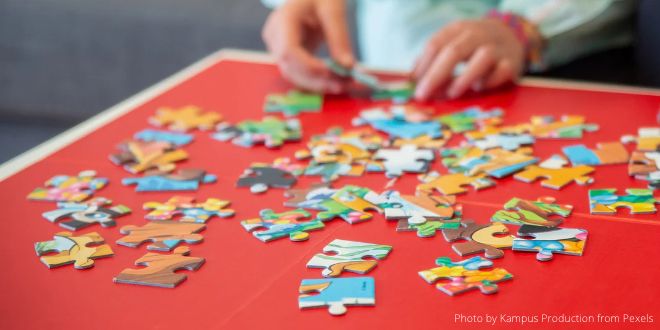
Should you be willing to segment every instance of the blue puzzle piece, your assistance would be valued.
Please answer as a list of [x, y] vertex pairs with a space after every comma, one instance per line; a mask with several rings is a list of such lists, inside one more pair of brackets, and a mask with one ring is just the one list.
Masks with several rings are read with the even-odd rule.
[[193, 140], [193, 136], [189, 134], [177, 133], [169, 131], [156, 130], [150, 129], [146, 129], [139, 132], [134, 135], [134, 139], [143, 141], [147, 142], [158, 141], [162, 141], [171, 143], [178, 146], [188, 145]]
[[563, 153], [567, 156], [573, 165], [600, 165], [601, 163], [599, 158], [593, 151], [589, 149], [584, 145], [575, 145], [562, 148]]
[[[138, 178], [126, 178], [122, 179], [122, 185], [130, 185], [137, 184], [135, 191], [139, 192], [162, 191], [193, 191], [199, 189], [200, 180], [195, 179], [187, 180], [182, 180], [167, 178], [166, 176], [158, 175], [151, 176], [147, 176]], [[207, 174], [202, 178], [201, 183], [214, 183], [218, 178], [214, 175]]]
[[[373, 306], [375, 303], [375, 282], [373, 278], [369, 277], [351, 277], [349, 278], [317, 279], [306, 279], [302, 280], [299, 288], [300, 297], [298, 298], [299, 308], [304, 309], [304, 308], [323, 307], [328, 306], [329, 313], [333, 315], [343, 315], [347, 312], [346, 305], [352, 305]], [[310, 295], [306, 293], [319, 293], [314, 295]]]
[[443, 136], [440, 123], [432, 121], [413, 123], [397, 119], [383, 119], [379, 120], [374, 120], [369, 123], [375, 128], [382, 131], [388, 133], [391, 137], [396, 138], [411, 139], [423, 135], [428, 135], [432, 138], [439, 138]]

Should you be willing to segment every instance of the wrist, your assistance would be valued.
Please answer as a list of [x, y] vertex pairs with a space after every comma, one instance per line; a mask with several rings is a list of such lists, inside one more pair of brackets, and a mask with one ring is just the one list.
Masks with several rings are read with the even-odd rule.
[[543, 66], [542, 55], [545, 43], [541, 34], [536, 25], [522, 17], [509, 12], [501, 12], [496, 10], [492, 10], [487, 13], [485, 17], [498, 20], [506, 25], [513, 33], [518, 41], [522, 44], [525, 54], [526, 68], [533, 71], [541, 69]]

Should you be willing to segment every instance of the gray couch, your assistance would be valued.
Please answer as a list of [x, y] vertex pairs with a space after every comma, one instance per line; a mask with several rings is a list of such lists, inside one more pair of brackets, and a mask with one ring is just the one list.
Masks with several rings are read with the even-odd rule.
[[[202, 57], [218, 49], [228, 47], [254, 49], [263, 49], [259, 30], [268, 13], [258, 0], [113, 0], [107, 1], [73, 0], [0, 0], [0, 145], [0, 162], [70, 126], [120, 101]], [[550, 74], [554, 76], [587, 79], [593, 78], [660, 86], [660, 49], [658, 42], [660, 20], [652, 13], [660, 13], [660, 1], [646, 0], [641, 3], [640, 30], [646, 34], [639, 46], [645, 52], [639, 58], [646, 74], [642, 81], [631, 64], [635, 55], [634, 48], [618, 55], [601, 55], [604, 63], [589, 59], [597, 67], [586, 70], [582, 64], [577, 69], [556, 70]], [[619, 68], [622, 74], [612, 74], [612, 67]]]

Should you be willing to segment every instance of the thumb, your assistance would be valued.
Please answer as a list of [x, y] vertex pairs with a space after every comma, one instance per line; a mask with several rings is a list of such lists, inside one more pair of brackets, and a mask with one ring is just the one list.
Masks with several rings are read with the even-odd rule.
[[330, 1], [320, 1], [317, 6], [317, 14], [329, 49], [330, 55], [333, 60], [346, 67], [353, 67], [355, 60], [353, 54], [351, 40], [348, 27], [346, 8], [346, 1], [342, 0], [334, 0]]

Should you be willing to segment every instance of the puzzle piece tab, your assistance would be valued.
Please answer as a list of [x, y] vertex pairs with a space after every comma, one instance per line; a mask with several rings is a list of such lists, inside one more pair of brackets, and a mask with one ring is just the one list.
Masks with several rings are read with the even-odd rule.
[[626, 189], [626, 195], [615, 195], [617, 189], [612, 188], [608, 189], [597, 189], [589, 190], [590, 214], [600, 214], [613, 215], [617, 213], [617, 208], [622, 207], [628, 208], [631, 214], [652, 214], [656, 212], [656, 208], [655, 204], [660, 204], [660, 199], [654, 199], [653, 190], [649, 189], [640, 189], [632, 188]]
[[78, 176], [58, 175], [51, 178], [45, 184], [46, 188], [37, 188], [26, 197], [30, 200], [65, 202], [81, 202], [92, 196], [98, 190], [102, 189], [110, 181], [106, 178], [97, 178], [95, 171], [89, 170], [79, 172]]
[[518, 232], [518, 236], [525, 237], [532, 237], [534, 239], [514, 238], [512, 248], [515, 251], [520, 251], [537, 252], [536, 259], [539, 261], [547, 261], [553, 259], [553, 253], [581, 256], [584, 250], [588, 234], [587, 230], [572, 228], [554, 228], [526, 225], [522, 225]]
[[[76, 203], [72, 202], [61, 202], [57, 203], [58, 209], [42, 213], [42, 216], [50, 222], [58, 222], [61, 227], [74, 231], [85, 228], [98, 222], [102, 227], [112, 227], [116, 225], [115, 218], [129, 214], [131, 209], [123, 205], [118, 205], [111, 207], [107, 207], [112, 202], [104, 198], [96, 198], [87, 202]], [[60, 221], [67, 218], [70, 220]]]
[[255, 237], [263, 242], [267, 242], [281, 238], [288, 237], [292, 241], [306, 241], [309, 237], [308, 231], [323, 229], [325, 226], [320, 220], [298, 221], [312, 216], [311, 214], [303, 209], [299, 209], [280, 213], [276, 213], [269, 209], [265, 209], [260, 212], [260, 218], [252, 219], [241, 221], [243, 228], [252, 233]]
[[435, 172], [432, 172], [425, 175], [420, 175], [419, 178], [422, 183], [417, 186], [417, 191], [423, 193], [430, 194], [435, 191], [436, 191], [444, 195], [452, 195], [465, 193], [468, 190], [463, 186], [471, 186], [477, 190], [493, 187], [496, 183], [487, 177], [485, 173], [474, 175], [476, 176], [467, 176], [461, 173], [457, 173], [442, 175]]
[[436, 260], [436, 264], [440, 267], [420, 271], [419, 274], [427, 283], [434, 284], [440, 280], [447, 280], [450, 282], [437, 283], [436, 288], [445, 293], [451, 296], [457, 295], [471, 290], [478, 289], [484, 294], [493, 294], [497, 292], [499, 288], [496, 283], [512, 279], [513, 277], [509, 272], [502, 268], [495, 268], [491, 270], [480, 270], [483, 268], [489, 268], [493, 266], [493, 262], [478, 256], [456, 262], [451, 261], [449, 257], [441, 257]]
[[205, 183], [214, 183], [217, 178], [215, 175], [207, 174], [205, 170], [197, 169], [181, 169], [175, 174], [169, 174], [156, 171], [146, 173], [144, 177], [122, 178], [122, 185], [136, 185], [135, 191], [139, 192], [162, 191], [193, 191], [198, 189], [200, 184]]
[[296, 116], [303, 112], [318, 112], [321, 110], [323, 99], [322, 95], [318, 94], [305, 93], [298, 91], [292, 90], [285, 94], [270, 94], [266, 96], [264, 107], [264, 111], [268, 113], [276, 112], [280, 112], [287, 116]]
[[205, 262], [205, 258], [195, 257], [190, 257], [190, 248], [183, 246], [175, 248], [172, 254], [148, 253], [134, 262], [138, 266], [146, 266], [143, 268], [135, 269], [127, 268], [113, 278], [113, 282], [118, 283], [161, 287], [166, 288], [174, 288], [187, 279], [187, 275], [176, 272], [185, 269], [191, 271], [195, 271], [201, 267]]
[[209, 130], [215, 127], [216, 124], [221, 121], [223, 117], [219, 113], [211, 112], [202, 113], [201, 108], [194, 106], [187, 106], [179, 108], [159, 108], [154, 116], [149, 118], [149, 122], [153, 125], [160, 127], [166, 127], [171, 130], [184, 132], [195, 129], [204, 130]]
[[629, 154], [626, 148], [619, 142], [609, 142], [607, 143], [599, 143], [596, 150], [589, 149], [584, 145], [573, 145], [562, 148], [563, 153], [567, 156], [573, 165], [592, 165], [624, 164], [628, 162], [629, 158]]
[[[49, 268], [53, 268], [71, 264], [77, 269], [86, 269], [94, 266], [94, 259], [113, 256], [113, 252], [110, 246], [104, 243], [104, 239], [96, 232], [87, 233], [79, 236], [74, 236], [69, 232], [60, 232], [55, 234], [53, 240], [40, 242], [35, 243], [35, 250], [38, 256], [41, 256], [40, 260]], [[54, 252], [58, 254], [49, 255], [45, 255]]]
[[117, 244], [129, 247], [136, 248], [146, 242], [152, 242], [147, 247], [148, 250], [164, 251], [170, 251], [183, 242], [190, 244], [194, 244], [199, 243], [203, 240], [203, 236], [199, 232], [205, 229], [205, 225], [203, 224], [172, 221], [161, 221], [157, 222], [151, 222], [140, 227], [132, 225], [125, 226], [120, 229], [120, 233], [124, 234], [125, 236], [116, 241]]
[[392, 246], [335, 239], [330, 243], [324, 247], [323, 252], [333, 252], [337, 253], [333, 255], [323, 254], [315, 254], [307, 263], [307, 268], [323, 268], [322, 275], [325, 277], [338, 277], [343, 271], [347, 271], [361, 274], [365, 274], [372, 270], [377, 264], [377, 260], [363, 259], [363, 257], [370, 257], [379, 260], [384, 259], [392, 250]]
[[550, 218], [553, 214], [561, 217], [565, 217], [569, 216], [573, 209], [572, 205], [555, 204], [555, 197], [539, 197], [536, 201], [532, 201], [520, 199], [515, 197], [508, 201], [504, 206], [504, 210], [499, 210], [492, 216], [491, 221], [515, 225], [531, 225], [549, 227], [556, 227], [564, 221], [560, 218]]
[[459, 240], [465, 240], [465, 242], [459, 242], [452, 245], [453, 250], [461, 256], [484, 252], [486, 258], [493, 259], [504, 257], [504, 253], [501, 249], [511, 248], [514, 237], [510, 235], [508, 236], [494, 236], [497, 234], [504, 234], [508, 233], [508, 228], [501, 223], [492, 223], [489, 225], [480, 225], [475, 223], [471, 220], [464, 220], [459, 228], [455, 229], [443, 229], [442, 232], [444, 237], [448, 242], [452, 243]]
[[154, 202], [148, 202], [143, 204], [143, 209], [151, 211], [145, 217], [145, 219], [155, 221], [172, 220], [176, 217], [180, 217], [180, 222], [205, 223], [214, 216], [225, 218], [231, 217], [235, 214], [234, 210], [226, 208], [231, 202], [214, 198], [208, 198], [204, 203], [195, 203], [193, 197], [179, 196], [174, 196], [164, 203]]
[[335, 316], [345, 314], [347, 310], [346, 306], [371, 306], [375, 305], [375, 282], [373, 278], [369, 277], [352, 277], [350, 278], [314, 279], [306, 279], [302, 280], [299, 288], [298, 304], [300, 309], [319, 307], [327, 307], [330, 314]]
[[334, 191], [329, 197], [322, 200], [315, 206], [322, 211], [317, 214], [317, 219], [324, 221], [328, 221], [338, 217], [351, 224], [359, 223], [360, 222], [370, 220], [373, 215], [367, 212], [371, 210], [381, 213], [383, 211], [378, 204], [372, 203], [380, 200], [378, 195], [374, 192], [367, 188], [351, 185], [347, 185], [342, 188]]

